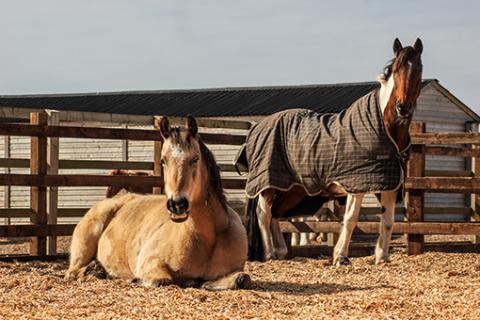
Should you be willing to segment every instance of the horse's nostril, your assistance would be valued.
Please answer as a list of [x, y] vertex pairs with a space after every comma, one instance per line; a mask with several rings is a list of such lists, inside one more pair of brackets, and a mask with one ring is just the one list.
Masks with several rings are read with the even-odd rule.
[[167, 202], [167, 208], [170, 212], [174, 213], [178, 212], [176, 210], [176, 206], [174, 201], [172, 200], [174, 199], [168, 199]]
[[179, 214], [188, 212], [187, 211], [189, 206], [189, 204], [188, 200], [185, 197], [174, 199], [168, 199], [167, 204], [167, 208], [170, 212]]
[[186, 198], [182, 198], [180, 199], [179, 199], [176, 205], [179, 210], [184, 212], [188, 209], [189, 205], [188, 200]]

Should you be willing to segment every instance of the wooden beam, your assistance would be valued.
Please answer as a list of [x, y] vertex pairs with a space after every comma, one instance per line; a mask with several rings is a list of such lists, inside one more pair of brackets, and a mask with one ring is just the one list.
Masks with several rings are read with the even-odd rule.
[[413, 190], [422, 190], [430, 192], [453, 193], [480, 193], [480, 178], [472, 177], [407, 177], [405, 184], [405, 188]]
[[[47, 171], [49, 175], [57, 175], [59, 171], [59, 137], [49, 137], [48, 142], [47, 155], [48, 169]], [[58, 199], [58, 187], [52, 186], [48, 188], [47, 206], [48, 210], [48, 224], [53, 225], [58, 223], [57, 215]], [[55, 255], [57, 252], [57, 238], [54, 236], [48, 236], [47, 239], [47, 253], [50, 255]], [[59, 125], [60, 121], [59, 112], [48, 110], [48, 125]]]
[[[470, 217], [471, 221], [480, 222], [480, 219], [478, 214], [477, 209], [479, 205], [479, 199], [478, 194], [470, 194], [465, 205], [469, 205], [472, 210], [472, 213]], [[472, 154], [472, 158], [467, 158], [467, 169], [471, 170], [473, 174], [472, 176], [478, 178], [480, 173], [480, 157], [474, 157]], [[475, 132], [479, 132], [479, 127], [478, 123], [470, 123], [465, 126], [467, 131]], [[480, 153], [480, 144], [472, 144], [470, 147], [472, 151], [476, 151]], [[472, 237], [472, 243], [476, 244], [480, 244], [480, 235], [476, 235]]]
[[[154, 141], [154, 145], [153, 166], [154, 176], [157, 176], [162, 178], [163, 180], [163, 167], [161, 163], [163, 143], [163, 137], [162, 139], [158, 141]], [[154, 126], [157, 131], [157, 135], [161, 136], [160, 131], [160, 125], [162, 117], [154, 117]], [[153, 193], [156, 194], [162, 194], [164, 191], [163, 186], [158, 186], [153, 188]]]
[[[143, 161], [127, 161], [93, 160], [81, 160], [59, 159], [59, 169], [108, 169], [143, 170], [153, 170], [154, 168], [153, 162]], [[29, 168], [30, 164], [30, 159], [14, 158], [0, 158], [0, 167], [19, 168]], [[226, 172], [236, 172], [235, 165], [228, 163], [217, 163], [221, 171]]]
[[79, 186], [131, 186], [133, 187], [147, 185], [163, 186], [163, 178], [152, 176], [119, 176], [97, 175], [47, 175], [43, 176], [23, 174], [0, 174], [0, 185], [35, 186], [43, 187], [50, 186], [64, 186], [68, 187]]
[[[395, 222], [393, 228], [393, 233], [416, 235], [480, 235], [480, 223], [470, 222]], [[313, 232], [318, 233], [322, 232], [339, 234], [341, 226], [340, 222], [334, 221], [314, 221], [302, 222], [280, 221], [280, 228], [283, 233], [306, 232]], [[378, 234], [380, 223], [378, 222], [358, 222], [354, 232], [361, 234]]]
[[0, 261], [5, 262], [19, 262], [40, 261], [49, 261], [64, 260], [68, 259], [69, 256], [66, 252], [62, 254], [51, 255], [45, 256], [39, 256], [20, 254], [14, 254], [0, 255]]
[[[55, 225], [20, 225], [0, 226], [0, 237], [38, 237], [45, 238], [48, 236], [68, 236], [72, 234], [76, 224], [59, 224]], [[39, 256], [46, 256], [44, 254]]]
[[[117, 161], [95, 160], [66, 160], [61, 159], [63, 160], [59, 160], [59, 165], [60, 169], [106, 169], [108, 170], [113, 169], [136, 170], [153, 170], [153, 162], [137, 161]], [[0, 167], [2, 163], [0, 158]]]
[[474, 173], [470, 170], [426, 170], [425, 172], [425, 176], [430, 177], [471, 177]]
[[425, 153], [428, 155], [448, 156], [457, 157], [480, 157], [480, 149], [464, 148], [449, 147], [431, 146], [426, 146], [425, 149]]
[[[424, 219], [424, 191], [416, 189], [407, 189], [406, 196], [406, 217], [409, 222], [422, 222]], [[407, 163], [407, 171], [406, 176], [410, 178], [413, 177], [425, 177], [425, 146], [421, 145], [412, 145], [412, 153], [408, 162]], [[424, 235], [408, 234], [407, 238], [407, 242], [408, 247], [407, 251], [409, 255], [414, 255], [424, 253]], [[425, 123], [412, 123], [410, 130], [411, 134], [424, 134], [425, 130]]]
[[[36, 176], [41, 179], [47, 174], [47, 138], [44, 136], [31, 137], [31, 151], [30, 168], [31, 174]], [[47, 191], [46, 186], [34, 185], [31, 189], [31, 207], [34, 213], [31, 218], [31, 222], [41, 228], [46, 227], [48, 218], [47, 213]], [[30, 254], [43, 256], [47, 254], [47, 245], [45, 235], [31, 237], [30, 246]], [[31, 113], [31, 124], [36, 125], [43, 129], [48, 123], [48, 118], [45, 112]]]
[[[211, 119], [209, 118], [196, 118], [197, 123], [199, 127], [206, 128], [216, 128], [233, 129], [248, 130], [252, 127], [252, 123], [250, 121], [238, 120]], [[175, 125], [184, 125], [186, 120], [181, 117], [168, 117], [170, 124]]]
[[[476, 132], [464, 132], [460, 133], [456, 132], [427, 133], [413, 132], [412, 129], [410, 133], [412, 144], [423, 144], [421, 145], [430, 144], [446, 145], [451, 144], [458, 144], [462, 145], [465, 144], [480, 144], [480, 133]], [[414, 124], [412, 122], [412, 127]]]
[[[114, 128], [77, 127], [63, 126], [47, 126], [4, 123], [0, 125], [0, 135], [26, 136], [47, 137], [60, 137], [83, 138], [113, 139], [126, 140], [159, 141], [162, 139], [157, 130], [124, 129]], [[207, 144], [242, 145], [245, 141], [246, 135], [240, 135], [213, 133], [201, 133], [202, 140]]]
[[[0, 185], [23, 186], [37, 186], [41, 187], [52, 186], [62, 186], [66, 187], [83, 186], [132, 186], [132, 187], [148, 185], [157, 186], [163, 186], [163, 178], [156, 176], [120, 176], [98, 175], [47, 175], [43, 176], [24, 174], [0, 174]], [[246, 183], [245, 179], [226, 178], [222, 180], [223, 187], [226, 189], [243, 189]]]
[[[11, 186], [4, 186], [4, 208], [10, 208], [11, 206]], [[4, 157], [8, 159], [11, 157], [10, 147], [11, 148], [10, 142], [11, 142], [10, 136], [5, 136], [4, 139]], [[11, 218], [12, 217], [9, 216], [5, 217], [5, 224], [10, 226], [11, 222]], [[5, 169], [5, 174], [10, 174], [12, 170], [8, 167], [6, 168]], [[28, 163], [29, 166], [29, 160], [25, 159]]]
[[28, 218], [34, 214], [33, 210], [30, 208], [4, 208], [0, 209], [0, 217], [9, 218]]

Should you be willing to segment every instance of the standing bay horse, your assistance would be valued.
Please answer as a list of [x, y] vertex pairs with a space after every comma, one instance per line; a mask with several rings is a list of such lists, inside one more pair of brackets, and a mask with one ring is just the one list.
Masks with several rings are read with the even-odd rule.
[[220, 172], [213, 155], [199, 137], [195, 119], [188, 116], [186, 128], [171, 128], [166, 117], [161, 120], [160, 131], [164, 139], [161, 155], [161, 161], [164, 168], [165, 189], [166, 195], [142, 195], [129, 193], [101, 201], [90, 209], [74, 230], [70, 253], [70, 264], [66, 275], [67, 279], [82, 278], [88, 266], [95, 258], [109, 276], [134, 280], [148, 286], [156, 286], [172, 284], [191, 286], [202, 284], [204, 289], [217, 290], [244, 288], [250, 281], [249, 276], [242, 271], [247, 257], [247, 237], [245, 229], [237, 213], [228, 206], [221, 183]]
[[283, 259], [287, 253], [286, 245], [279, 228], [278, 219], [299, 211], [302, 206], [313, 212], [330, 198], [346, 199], [345, 213], [338, 241], [334, 249], [333, 260], [334, 265], [349, 264], [348, 249], [352, 234], [357, 222], [363, 198], [366, 193], [375, 193], [381, 202], [382, 210], [380, 233], [375, 252], [377, 264], [388, 261], [389, 251], [397, 193], [404, 181], [405, 163], [408, 158], [410, 145], [409, 128], [421, 87], [422, 69], [421, 55], [423, 48], [421, 40], [417, 39], [413, 46], [404, 47], [397, 38], [393, 45], [394, 57], [379, 78], [381, 87], [359, 99], [347, 109], [337, 114], [320, 114], [304, 109], [292, 109], [280, 112], [267, 117], [252, 128], [237, 161], [237, 165], [247, 168], [249, 173], [246, 190], [248, 200], [249, 259]]

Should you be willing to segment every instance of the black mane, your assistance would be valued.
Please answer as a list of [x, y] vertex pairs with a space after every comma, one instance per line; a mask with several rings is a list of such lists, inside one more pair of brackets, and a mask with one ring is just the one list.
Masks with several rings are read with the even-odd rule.
[[199, 144], [201, 153], [206, 165], [209, 176], [209, 182], [212, 189], [224, 209], [227, 210], [227, 201], [224, 192], [221, 180], [220, 169], [215, 160], [213, 153], [206, 146], [201, 139], [197, 139]]
[[399, 68], [403, 66], [414, 57], [416, 52], [414, 48], [410, 46], [403, 48], [399, 54], [398, 55], [398, 56], [388, 61], [382, 72], [383, 78], [384, 80], [388, 80], [389, 78], [392, 74], [394, 70]]

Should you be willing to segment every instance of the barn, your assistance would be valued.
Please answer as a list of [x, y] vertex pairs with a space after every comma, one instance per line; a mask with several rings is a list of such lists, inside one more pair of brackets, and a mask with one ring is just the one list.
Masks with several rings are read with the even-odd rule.
[[[255, 122], [270, 114], [289, 108], [306, 108], [321, 112], [340, 112], [357, 99], [379, 86], [377, 82], [314, 85], [201, 89], [186, 90], [138, 91], [95, 93], [0, 96], [0, 122], [28, 122], [30, 112], [45, 110], [55, 115], [54, 119], [61, 125], [141, 128], [153, 128], [154, 116], [163, 115], [181, 117], [189, 114], [204, 119], [242, 120]], [[426, 132], [478, 132], [479, 115], [463, 103], [435, 79], [423, 80], [414, 121], [426, 122]], [[153, 161], [153, 142], [108, 140], [96, 139], [60, 138], [60, 159], [96, 160]], [[470, 197], [463, 194], [451, 194], [434, 193], [425, 195], [426, 220], [447, 221], [470, 220], [469, 211], [461, 210], [470, 206]], [[59, 208], [85, 208], [104, 197], [105, 187], [71, 187], [59, 189], [58, 204]], [[429, 176], [469, 176], [472, 171], [471, 161], [462, 158], [445, 156], [427, 156], [426, 169]], [[7, 159], [28, 159], [30, 155], [30, 137], [11, 137], [0, 140], [0, 153]], [[1, 187], [0, 202], [7, 208], [29, 208], [29, 187]], [[211, 146], [219, 163], [228, 164], [232, 162], [238, 147], [222, 145]], [[243, 193], [237, 190], [228, 192], [229, 199], [239, 211], [243, 205]], [[108, 169], [89, 169], [61, 168], [59, 173], [108, 173]], [[27, 173], [28, 169], [10, 162], [10, 167], [2, 168], [4, 173]], [[247, 134], [247, 127], [240, 126], [235, 129], [208, 129], [215, 131], [226, 131], [237, 134]], [[367, 198], [363, 206], [378, 206], [374, 198]], [[4, 223], [10, 223], [13, 217], [5, 216]]]

